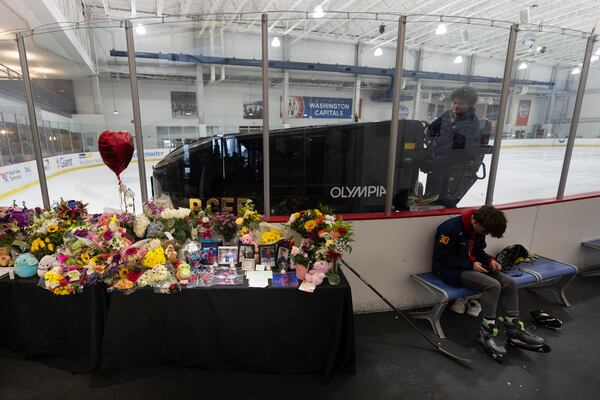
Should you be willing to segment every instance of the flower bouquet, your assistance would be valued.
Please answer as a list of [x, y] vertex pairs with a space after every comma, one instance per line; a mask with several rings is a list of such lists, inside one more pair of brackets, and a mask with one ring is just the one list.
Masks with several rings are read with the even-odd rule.
[[221, 235], [222, 235], [226, 243], [230, 243], [235, 237], [238, 231], [238, 227], [235, 215], [229, 213], [227, 214], [216, 214], [211, 217], [211, 224], [216, 232]]
[[69, 295], [79, 293], [83, 288], [85, 278], [85, 274], [82, 273], [82, 268], [74, 258], [66, 256], [59, 256], [58, 259], [61, 265], [54, 267], [44, 274], [42, 285], [48, 290], [57, 295]]
[[242, 236], [248, 233], [252, 232], [257, 229], [262, 217], [255, 209], [255, 205], [249, 198], [244, 205], [239, 208], [238, 213], [238, 218], [236, 219], [236, 223], [239, 227], [239, 235]]

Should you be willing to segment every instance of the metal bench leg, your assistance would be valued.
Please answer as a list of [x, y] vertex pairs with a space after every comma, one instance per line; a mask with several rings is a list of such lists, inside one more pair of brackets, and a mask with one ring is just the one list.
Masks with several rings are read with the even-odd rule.
[[570, 307], [570, 303], [567, 299], [565, 293], [565, 289], [568, 285], [575, 277], [575, 275], [570, 275], [572, 276], [566, 276], [560, 279], [552, 288], [561, 303], [565, 305], [566, 307]]
[[585, 270], [580, 273], [581, 276], [586, 277], [591, 277], [600, 276], [600, 268], [595, 268], [591, 269]]
[[424, 319], [430, 322], [432, 329], [437, 336], [441, 339], [445, 339], [445, 335], [441, 326], [440, 319], [448, 303], [449, 302], [441, 302], [432, 305], [432, 309], [428, 311], [422, 312], [411, 312], [410, 314], [412, 318], [419, 319]]

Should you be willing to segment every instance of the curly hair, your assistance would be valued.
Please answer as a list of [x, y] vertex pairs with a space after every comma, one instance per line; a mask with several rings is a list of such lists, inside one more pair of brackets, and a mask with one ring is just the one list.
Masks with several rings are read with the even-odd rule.
[[473, 214], [473, 217], [478, 224], [480, 225], [495, 238], [501, 238], [506, 230], [507, 221], [504, 213], [500, 210], [492, 206], [483, 206]]
[[477, 101], [478, 97], [477, 92], [472, 88], [468, 86], [464, 86], [455, 89], [451, 92], [450, 99], [452, 100], [456, 99], [464, 101], [469, 107], [473, 107]]

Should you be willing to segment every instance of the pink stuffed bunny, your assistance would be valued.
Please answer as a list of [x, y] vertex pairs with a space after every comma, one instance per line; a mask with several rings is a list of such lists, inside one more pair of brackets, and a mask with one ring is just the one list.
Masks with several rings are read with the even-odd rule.
[[258, 245], [256, 241], [254, 239], [252, 231], [241, 236], [240, 240], [242, 243], [243, 244], [249, 244], [254, 245], [255, 249], [255, 254], [258, 254]]

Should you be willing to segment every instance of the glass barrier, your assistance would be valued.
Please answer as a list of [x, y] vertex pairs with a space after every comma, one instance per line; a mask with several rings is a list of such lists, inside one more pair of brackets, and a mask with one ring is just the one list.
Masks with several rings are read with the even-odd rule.
[[[15, 202], [19, 207], [25, 203], [29, 208], [42, 206], [42, 199], [32, 143], [32, 138], [25, 96], [25, 92], [16, 40], [14, 34], [10, 37], [0, 36], [0, 207], [9, 206]], [[37, 123], [41, 123], [39, 116]]]
[[418, 182], [415, 187], [416, 197], [411, 208], [416, 210], [433, 208], [479, 206], [485, 203], [491, 158], [495, 134], [510, 26], [500, 23], [493, 25], [479, 21], [467, 23], [466, 19], [451, 19], [443, 21], [429, 17], [415, 16], [408, 19], [406, 40], [407, 52], [413, 57], [406, 57], [401, 112], [401, 117], [424, 121], [426, 128], [421, 138], [423, 148], [417, 155], [419, 169]]
[[[398, 144], [393, 199], [394, 211], [482, 205], [485, 201], [492, 148], [497, 133], [503, 136], [494, 199], [494, 204], [556, 196], [586, 39], [581, 33], [522, 25], [518, 34], [514, 70], [504, 131], [495, 132], [510, 24], [457, 17], [408, 16], [398, 127], [404, 139]], [[326, 12], [320, 18], [309, 13], [282, 12], [269, 14], [269, 97], [272, 215], [285, 215], [294, 210], [326, 204], [343, 213], [383, 211], [386, 178], [398, 17], [365, 13]], [[149, 195], [168, 194], [177, 206], [213, 206], [216, 210], [233, 210], [248, 197], [262, 210], [262, 129], [261, 14], [237, 15], [149, 18], [133, 20], [136, 57], [144, 148]], [[47, 170], [51, 200], [74, 197], [89, 203], [89, 211], [102, 211], [103, 207], [121, 208], [116, 176], [102, 162], [98, 153], [98, 135], [105, 130], [127, 130], [134, 136], [126, 40], [122, 23], [110, 22], [89, 27], [44, 29], [24, 39], [30, 60], [41, 145]], [[0, 45], [0, 169], [32, 161], [33, 155], [15, 41], [11, 38]], [[592, 64], [566, 194], [597, 190], [600, 184], [591, 177], [592, 160], [599, 158], [595, 141], [600, 122], [595, 113], [596, 65]], [[15, 200], [42, 203], [34, 175], [23, 185], [2, 185], [1, 204]], [[135, 194], [136, 209], [142, 208], [136, 157], [120, 177]]]
[[494, 194], [494, 203], [498, 204], [528, 200], [554, 198], [557, 193], [565, 150], [580, 74], [573, 71], [584, 58], [586, 39], [581, 34], [541, 31], [538, 26], [521, 25], [517, 38], [515, 60], [513, 68], [513, 82], [507, 112]]
[[[197, 19], [175, 18], [134, 20], [135, 44], [136, 52], [146, 52], [147, 56], [136, 58], [147, 174], [154, 177], [151, 184], [153, 196], [168, 195], [176, 206], [212, 207], [216, 211], [235, 211], [240, 203], [249, 198], [256, 202], [257, 208], [263, 209], [262, 178], [262, 95], [260, 14], [253, 17], [227, 19], [211, 16]], [[275, 99], [272, 103], [271, 120], [276, 120]], [[115, 49], [126, 50], [123, 42]], [[278, 98], [278, 93], [272, 93], [272, 98]], [[121, 63], [127, 59], [120, 55]]]
[[[287, 215], [296, 210], [327, 205], [339, 213], [366, 212], [383, 212], [384, 206], [389, 135], [392, 104], [391, 87], [395, 57], [395, 41], [386, 40], [397, 36], [397, 17], [384, 22], [364, 19], [350, 20], [345, 16], [327, 13], [322, 18], [300, 15], [291, 15], [270, 21], [269, 42], [270, 59], [278, 64], [270, 69], [269, 82], [271, 103], [271, 168], [270, 183], [272, 214]], [[386, 23], [387, 31], [385, 37], [379, 34], [379, 25]], [[335, 39], [342, 31], [350, 32], [342, 41]]]
[[600, 176], [597, 171], [600, 160], [600, 111], [598, 107], [600, 100], [600, 45], [597, 41], [594, 48], [584, 96], [569, 170], [565, 191], [565, 195], [572, 195], [600, 191]]
[[[103, 162], [98, 151], [97, 141], [100, 133], [106, 130], [128, 130], [134, 137], [127, 63], [120, 59], [103, 57], [117, 43], [125, 43], [125, 30], [117, 23], [103, 23], [91, 28], [65, 29], [49, 29], [26, 37], [25, 42], [34, 91], [35, 103], [42, 147], [51, 202], [63, 199], [77, 199], [87, 203], [89, 212], [101, 212], [106, 208], [121, 209], [121, 197], [119, 193], [117, 177]], [[139, 178], [134, 158], [126, 170], [121, 173], [121, 181], [135, 192], [139, 193]], [[82, 46], [81, 37], [87, 37], [94, 46]], [[137, 207], [142, 207], [138, 197]]]

